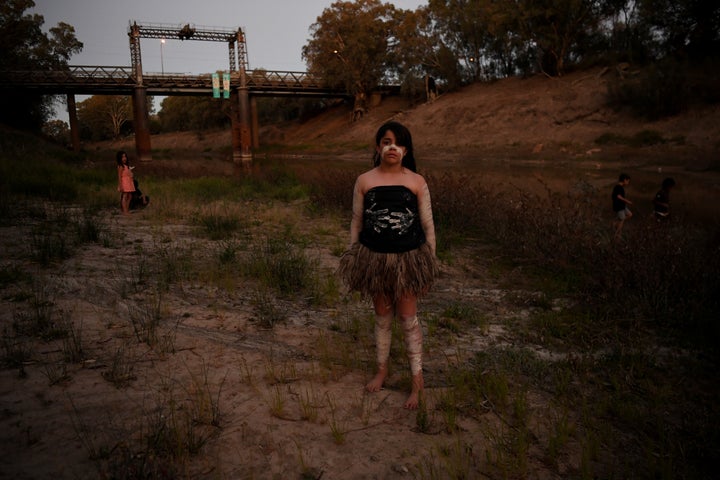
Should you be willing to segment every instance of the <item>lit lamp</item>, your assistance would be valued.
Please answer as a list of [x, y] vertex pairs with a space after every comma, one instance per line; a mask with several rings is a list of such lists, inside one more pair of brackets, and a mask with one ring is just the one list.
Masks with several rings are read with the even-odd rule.
[[165, 43], [165, 39], [163, 37], [160, 42], [161, 70], [161, 72], [164, 76], [164, 68], [163, 51], [163, 47]]

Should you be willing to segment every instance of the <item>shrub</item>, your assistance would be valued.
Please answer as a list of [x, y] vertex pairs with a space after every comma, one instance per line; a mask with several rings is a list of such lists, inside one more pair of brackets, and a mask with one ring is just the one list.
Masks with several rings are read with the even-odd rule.
[[686, 66], [671, 60], [667, 60], [656, 64], [651, 65], [643, 70], [636, 76], [625, 79], [618, 78], [608, 83], [608, 104], [617, 109], [628, 108], [637, 116], [652, 119], [656, 119], [677, 114], [687, 107], [690, 95], [685, 74]]

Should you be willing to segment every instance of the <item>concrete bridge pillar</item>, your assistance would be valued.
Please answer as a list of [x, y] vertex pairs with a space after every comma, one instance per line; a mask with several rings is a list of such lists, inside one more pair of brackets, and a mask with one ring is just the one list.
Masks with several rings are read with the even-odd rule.
[[149, 127], [149, 118], [147, 108], [147, 100], [146, 87], [142, 86], [136, 86], [133, 91], [133, 113], [136, 150], [137, 156], [139, 161], [152, 161], [151, 143]]

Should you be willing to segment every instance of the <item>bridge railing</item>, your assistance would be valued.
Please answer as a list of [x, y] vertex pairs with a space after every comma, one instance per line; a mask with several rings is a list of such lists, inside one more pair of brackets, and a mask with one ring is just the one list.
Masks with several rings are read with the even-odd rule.
[[72, 66], [65, 69], [49, 70], [32, 70], [6, 71], [0, 72], [0, 83], [19, 85], [48, 84], [84, 84], [96, 82], [122, 84], [135, 83], [133, 72], [130, 67], [112, 66]]
[[[37, 90], [47, 93], [73, 92], [78, 93], [102, 93], [129, 94], [137, 84], [133, 69], [125, 66], [69, 66], [65, 69], [53, 70], [9, 71], [0, 71], [0, 88], [13, 88]], [[329, 87], [322, 79], [306, 72], [280, 71], [269, 71], [257, 69], [245, 72], [245, 84], [250, 92], [261, 95], [289, 94], [330, 95], [336, 96], [347, 94], [341, 89]], [[156, 95], [178, 93], [191, 94], [195, 91], [199, 94], [212, 90], [212, 74], [143, 73], [143, 85]], [[240, 72], [231, 72], [231, 86], [235, 88], [241, 85]]]
[[319, 78], [304, 72], [274, 71], [255, 70], [247, 72], [246, 81], [248, 87], [272, 87], [276, 88], [282, 86], [313, 89], [327, 88], [326, 84]]

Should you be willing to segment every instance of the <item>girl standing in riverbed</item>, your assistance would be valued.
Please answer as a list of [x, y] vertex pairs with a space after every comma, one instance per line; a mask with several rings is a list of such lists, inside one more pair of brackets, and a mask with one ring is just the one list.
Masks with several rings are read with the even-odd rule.
[[424, 385], [422, 370], [422, 330], [417, 317], [417, 298], [428, 291], [439, 271], [435, 254], [436, 244], [430, 194], [426, 181], [416, 170], [411, 134], [406, 127], [396, 122], [387, 122], [376, 132], [374, 168], [360, 175], [355, 182], [350, 237], [350, 248], [340, 259], [340, 274], [348, 287], [372, 299], [375, 313], [375, 332], [378, 369], [376, 375], [366, 386], [366, 391], [375, 392], [380, 391], [388, 374], [388, 364], [391, 341], [391, 325], [393, 318], [397, 318], [403, 330], [412, 376], [411, 393], [403, 407], [416, 410]]

